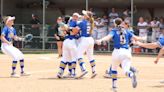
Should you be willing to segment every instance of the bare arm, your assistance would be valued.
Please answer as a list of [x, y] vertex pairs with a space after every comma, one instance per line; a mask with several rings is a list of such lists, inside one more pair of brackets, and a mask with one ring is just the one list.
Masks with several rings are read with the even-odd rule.
[[108, 35], [99, 40], [102, 41], [107, 41], [111, 40], [112, 36], [110, 35]]
[[145, 48], [151, 49], [155, 49], [161, 46], [156, 42], [152, 43], [145, 43], [137, 42], [137, 46], [138, 45]]
[[156, 59], [154, 62], [156, 65], [158, 63], [159, 59], [163, 56], [164, 52], [164, 48], [163, 46], [160, 50]]
[[108, 41], [113, 37], [110, 35], [108, 35], [103, 38], [99, 40], [96, 40], [96, 42], [99, 46], [100, 45], [102, 41]]
[[16, 36], [14, 36], [14, 40], [17, 41], [23, 41], [23, 38]]
[[142, 37], [136, 36], [134, 34], [133, 39], [136, 41], [143, 41], [147, 40], [146, 37]]

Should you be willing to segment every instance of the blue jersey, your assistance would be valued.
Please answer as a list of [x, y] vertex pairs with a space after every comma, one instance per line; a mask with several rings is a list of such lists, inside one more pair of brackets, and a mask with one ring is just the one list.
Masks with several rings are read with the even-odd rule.
[[161, 47], [163, 47], [164, 45], [164, 36], [161, 36], [160, 38], [159, 36], [158, 43], [160, 46]]
[[[77, 21], [71, 19], [68, 24], [69, 25], [69, 29], [71, 30], [68, 31], [72, 31], [72, 27], [73, 28], [77, 26]], [[67, 32], [67, 36], [66, 34], [65, 39], [70, 38], [68, 39], [73, 39], [77, 37], [75, 35], [71, 35], [70, 32]]]
[[69, 22], [69, 26], [71, 30], [72, 28], [77, 26], [77, 21], [71, 19]]
[[91, 36], [90, 33], [91, 27], [91, 23], [87, 20], [82, 20], [78, 25], [78, 26], [80, 30], [80, 36], [83, 37], [87, 37]]
[[5, 26], [2, 31], [1, 34], [2, 35], [4, 35], [7, 41], [11, 42], [12, 41], [14, 36], [16, 36], [16, 31], [13, 27], [9, 28], [10, 27]]
[[109, 34], [111, 36], [112, 36], [114, 44], [114, 48], [119, 49], [119, 48], [123, 48], [128, 49], [129, 47], [129, 45], [130, 41], [134, 34], [131, 32], [127, 30], [122, 30], [122, 31], [117, 28], [114, 28], [114, 30], [113, 28]]

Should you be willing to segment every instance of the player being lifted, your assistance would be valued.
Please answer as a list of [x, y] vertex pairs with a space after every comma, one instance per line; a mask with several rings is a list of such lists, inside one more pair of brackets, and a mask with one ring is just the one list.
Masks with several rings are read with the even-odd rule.
[[114, 21], [116, 27], [111, 30], [109, 34], [105, 37], [101, 39], [96, 41], [97, 44], [101, 44], [102, 41], [107, 41], [113, 39], [114, 45], [114, 50], [112, 54], [112, 88], [115, 92], [117, 88], [116, 81], [117, 83], [117, 68], [120, 64], [122, 65], [122, 69], [124, 70], [125, 75], [131, 79], [132, 80], [132, 84], [133, 88], [136, 88], [137, 86], [137, 82], [135, 72], [134, 74], [131, 70], [130, 72], [131, 61], [132, 55], [131, 56], [131, 51], [129, 49], [129, 44], [131, 39], [133, 38], [135, 40], [145, 40], [145, 39], [135, 36], [133, 33], [128, 30], [126, 30], [123, 28], [121, 28], [125, 26], [123, 25], [122, 24], [122, 19], [118, 18]]
[[16, 74], [16, 66], [18, 61], [20, 61], [21, 72], [21, 76], [28, 76], [31, 74], [25, 73], [24, 68], [24, 58], [23, 54], [20, 50], [13, 46], [13, 40], [18, 41], [23, 41], [24, 39], [25, 38], [21, 38], [17, 36], [15, 28], [13, 27], [14, 23], [15, 17], [7, 16], [8, 17], [4, 17], [4, 20], [5, 26], [2, 31], [1, 34], [2, 45], [1, 48], [3, 53], [7, 55], [8, 55], [13, 58], [12, 66], [12, 70], [11, 77], [17, 78], [21, 77], [20, 76]]

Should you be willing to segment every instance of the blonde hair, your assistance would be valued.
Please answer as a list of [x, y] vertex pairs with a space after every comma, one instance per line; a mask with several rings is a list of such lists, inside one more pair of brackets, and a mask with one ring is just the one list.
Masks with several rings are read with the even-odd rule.
[[87, 14], [89, 18], [88, 19], [91, 25], [90, 26], [91, 29], [90, 29], [89, 33], [92, 34], [93, 34], [94, 24], [94, 19], [92, 15], [92, 11], [91, 13], [89, 10]]
[[91, 16], [89, 20], [91, 24], [90, 26], [91, 28], [89, 33], [92, 34], [93, 34], [94, 24], [94, 18], [92, 17]]
[[3, 16], [3, 18], [2, 18], [4, 23], [6, 24], [6, 22], [9, 17], [10, 16]]

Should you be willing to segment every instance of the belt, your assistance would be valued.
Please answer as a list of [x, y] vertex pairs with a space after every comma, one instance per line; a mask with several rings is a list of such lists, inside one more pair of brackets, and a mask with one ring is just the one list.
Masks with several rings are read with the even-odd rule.
[[115, 47], [115, 49], [122, 49], [120, 48], [126, 49], [130, 49], [127, 47]]
[[65, 39], [70, 39], [71, 40], [77, 38], [73, 35], [69, 35], [71, 36], [66, 36]]
[[91, 37], [91, 35], [89, 34], [87, 35], [83, 35], [80, 37]]

